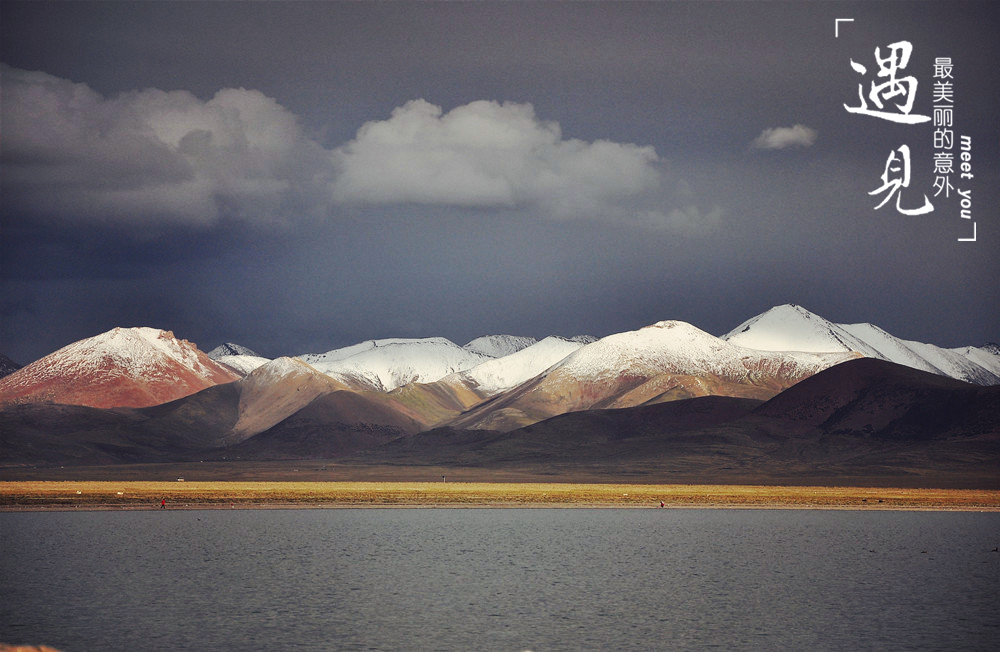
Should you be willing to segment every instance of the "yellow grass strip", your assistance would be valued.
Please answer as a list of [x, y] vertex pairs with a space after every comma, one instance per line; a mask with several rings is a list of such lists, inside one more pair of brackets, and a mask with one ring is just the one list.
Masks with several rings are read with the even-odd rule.
[[16, 481], [0, 482], [0, 509], [50, 508], [159, 508], [161, 500], [167, 500], [167, 507], [296, 506], [576, 506], [658, 507], [661, 501], [668, 507], [763, 507], [1000, 510], [1000, 490], [911, 489], [718, 485], [658, 485], [624, 484], [417, 482], [260, 482]]

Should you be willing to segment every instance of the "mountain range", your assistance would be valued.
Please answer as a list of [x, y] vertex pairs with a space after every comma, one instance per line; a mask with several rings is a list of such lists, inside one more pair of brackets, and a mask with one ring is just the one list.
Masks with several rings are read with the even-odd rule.
[[1, 466], [173, 462], [200, 459], [336, 459], [352, 465], [419, 465], [536, 468], [602, 468], [610, 474], [695, 475], [734, 479], [866, 475], [951, 478], [948, 482], [992, 483], [1000, 476], [1000, 351], [995, 345], [949, 349], [899, 339], [870, 324], [836, 325], [798, 306], [784, 305], [752, 318], [719, 339], [685, 322], [667, 321], [601, 338], [487, 336], [459, 346], [443, 338], [370, 340], [333, 351], [270, 360], [231, 342], [205, 353], [169, 332], [149, 328], [117, 329], [70, 345], [0, 379]]

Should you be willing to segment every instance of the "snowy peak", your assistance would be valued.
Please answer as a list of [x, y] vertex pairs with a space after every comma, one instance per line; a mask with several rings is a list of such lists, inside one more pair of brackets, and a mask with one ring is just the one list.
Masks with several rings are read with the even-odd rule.
[[[557, 367], [559, 372], [581, 379], [609, 378], [623, 375], [648, 376], [659, 374], [703, 375], [708, 374], [737, 380], [747, 375], [749, 367], [765, 363], [781, 366], [783, 355], [773, 355], [735, 345], [681, 321], [662, 321], [638, 330], [610, 335], [580, 349]], [[787, 359], [814, 366], [813, 371], [850, 358], [842, 355], [787, 355]]]
[[436, 338], [392, 338], [368, 340], [352, 345], [317, 354], [303, 354], [296, 357], [311, 365], [319, 367], [325, 364], [347, 359], [356, 355], [381, 347], [386, 347], [394, 345], [402, 345], [426, 343], [444, 343], [456, 346], [448, 340], [434, 337]]
[[1000, 346], [991, 343], [980, 347], [965, 347], [949, 350], [986, 369], [1000, 378]]
[[489, 335], [477, 338], [466, 344], [463, 348], [469, 351], [493, 358], [501, 358], [518, 352], [537, 343], [537, 339], [530, 337], [506, 335]]
[[207, 353], [208, 357], [214, 360], [217, 360], [223, 357], [236, 356], [248, 356], [258, 358], [262, 358], [259, 354], [248, 348], [231, 342], [226, 342], [216, 347]]
[[323, 354], [303, 356], [299, 358], [321, 371], [353, 387], [387, 392], [412, 382], [425, 383], [434, 382], [450, 374], [467, 370], [489, 359], [486, 355], [469, 351], [444, 338], [428, 338], [424, 339], [398, 339], [370, 341]]
[[192, 343], [176, 338], [172, 332], [151, 328], [117, 328], [102, 334], [73, 343], [0, 380], [0, 402], [52, 402], [99, 407], [144, 407], [176, 399], [216, 384], [230, 382], [239, 378], [236, 373], [210, 359]]
[[732, 345], [683, 321], [662, 321], [638, 330], [614, 334], [583, 346], [540, 374], [462, 414], [451, 422], [452, 426], [499, 430], [509, 430], [567, 412], [600, 408], [618, 408], [706, 395], [720, 395], [757, 398], [769, 398], [802, 379], [835, 364], [857, 357], [854, 353], [792, 353], [759, 351]]
[[223, 364], [242, 376], [246, 376], [258, 368], [270, 362], [270, 359], [248, 355], [223, 355], [215, 359], [218, 363]]
[[592, 378], [614, 375], [624, 372], [636, 374], [658, 373], [673, 369], [684, 368], [684, 373], [702, 366], [696, 362], [712, 358], [726, 344], [717, 338], [685, 322], [677, 321], [662, 321], [638, 330], [609, 335], [583, 347], [566, 359], [559, 367], [562, 372], [580, 378]]
[[736, 345], [759, 350], [772, 351], [834, 352], [853, 351], [872, 358], [877, 352], [841, 327], [797, 305], [785, 304], [771, 309], [744, 322], [720, 338]]
[[982, 349], [944, 349], [934, 345], [899, 339], [871, 323], [841, 324], [833, 323], [799, 306], [787, 304], [775, 307], [748, 320], [721, 338], [732, 344], [764, 351], [855, 352], [867, 357], [889, 361], [936, 374], [985, 385], [1000, 383], [1000, 356], [995, 356]]
[[517, 386], [540, 374], [582, 347], [582, 343], [572, 341], [559, 337], [551, 336], [506, 356], [486, 361], [459, 375], [483, 394], [489, 396]]

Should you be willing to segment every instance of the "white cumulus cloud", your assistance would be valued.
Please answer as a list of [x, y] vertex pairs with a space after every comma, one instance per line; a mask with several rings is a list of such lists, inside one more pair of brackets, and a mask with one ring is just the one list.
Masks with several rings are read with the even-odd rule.
[[762, 149], [782, 149], [790, 147], [807, 147], [814, 144], [818, 135], [817, 131], [801, 124], [797, 124], [791, 127], [779, 127], [766, 129], [751, 143], [751, 147]]
[[478, 100], [443, 113], [441, 107], [416, 99], [394, 110], [388, 120], [365, 123], [352, 141], [334, 151], [338, 173], [334, 196], [339, 201], [355, 203], [416, 203], [489, 207], [541, 206], [559, 217], [571, 217], [578, 213], [590, 215], [608, 209], [617, 200], [632, 197], [657, 187], [661, 177], [654, 148], [601, 140], [590, 142], [563, 138], [558, 123], [539, 120], [530, 104]]

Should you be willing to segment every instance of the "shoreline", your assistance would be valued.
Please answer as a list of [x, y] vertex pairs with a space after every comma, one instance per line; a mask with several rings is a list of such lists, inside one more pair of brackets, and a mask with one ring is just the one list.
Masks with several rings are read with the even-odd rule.
[[[1, 481], [0, 486], [0, 512], [47, 511], [139, 511], [269, 509], [467, 508], [476, 509], [542, 508], [595, 509], [618, 508], [640, 509], [663, 508], [748, 509], [803, 509], [961, 511], [1000, 512], [1000, 491], [995, 490], [753, 485], [638, 484], [419, 482], [291, 482], [201, 481], [185, 482], [141, 481]], [[166, 500], [166, 510], [160, 510], [161, 500]]]
[[[0, 506], [0, 513], [29, 513], [95, 512], [188, 511], [241, 511], [310, 510], [425, 509], [625, 509], [631, 510], [648, 509], [660, 509], [657, 505], [629, 506], [592, 503], [493, 503], [471, 504], [439, 503], [413, 504], [355, 504], [333, 503], [326, 504], [262, 503], [230, 507], [223, 505], [201, 504], [175, 505], [165, 510], [152, 506], [147, 507], [92, 504], [70, 507], [58, 505], [6, 505]], [[959, 512], [1000, 513], [1000, 507], [988, 506], [975, 507], [943, 505], [933, 506], [874, 506], [860, 507], [852, 505], [763, 504], [750, 505], [705, 503], [701, 504], [666, 504], [662, 509], [667, 510], [709, 509], [728, 510], [762, 510], [866, 511]]]

